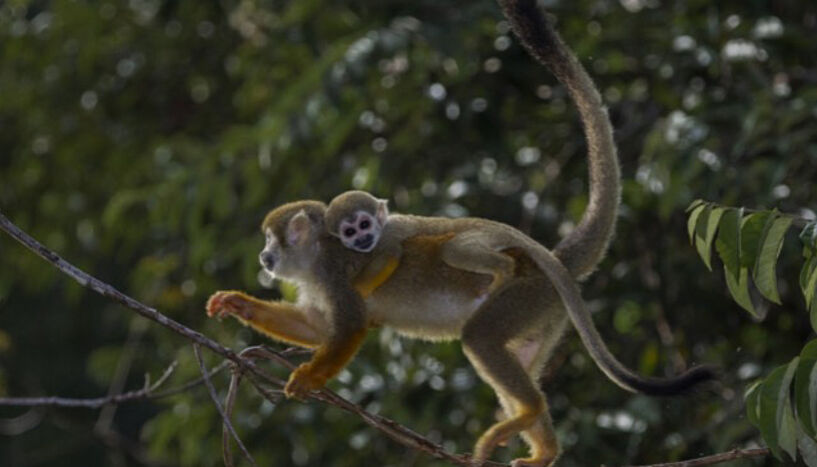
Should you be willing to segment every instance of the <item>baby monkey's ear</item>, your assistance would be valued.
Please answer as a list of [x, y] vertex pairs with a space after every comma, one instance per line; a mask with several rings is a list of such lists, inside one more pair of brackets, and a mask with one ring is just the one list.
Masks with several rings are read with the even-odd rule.
[[384, 199], [377, 199], [377, 208], [375, 216], [381, 227], [386, 224], [389, 213], [388, 204], [388, 200]]

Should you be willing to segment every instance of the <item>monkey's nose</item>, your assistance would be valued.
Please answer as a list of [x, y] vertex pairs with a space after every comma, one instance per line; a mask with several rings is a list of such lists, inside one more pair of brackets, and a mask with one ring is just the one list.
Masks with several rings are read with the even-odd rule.
[[259, 255], [259, 259], [262, 266], [266, 269], [270, 271], [274, 269], [275, 263], [275, 257], [271, 252], [263, 251]]

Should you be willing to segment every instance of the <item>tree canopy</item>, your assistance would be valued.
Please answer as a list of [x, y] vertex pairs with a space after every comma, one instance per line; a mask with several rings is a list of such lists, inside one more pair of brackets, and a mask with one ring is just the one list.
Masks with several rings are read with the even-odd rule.
[[[267, 210], [293, 199], [328, 199], [353, 186], [389, 199], [393, 210], [426, 215], [477, 216], [507, 222], [551, 247], [579, 219], [587, 203], [586, 149], [580, 121], [566, 93], [549, 72], [525, 53], [492, 1], [259, 1], [185, 2], [146, 0], [119, 2], [9, 0], [0, 5], [0, 212], [67, 260], [174, 319], [234, 349], [270, 342], [232, 321], [207, 320], [203, 303], [217, 289], [239, 289], [273, 299], [293, 292], [264, 280], [256, 257], [264, 242], [258, 228]], [[809, 2], [547, 0], [561, 33], [600, 87], [615, 127], [624, 180], [621, 215], [608, 257], [582, 288], [598, 327], [616, 356], [644, 375], [662, 376], [704, 361], [722, 367], [722, 384], [685, 398], [660, 399], [626, 393], [607, 380], [571, 333], [549, 363], [543, 381], [563, 448], [559, 466], [643, 464], [682, 459], [764, 442], [744, 410], [744, 392], [753, 381], [792, 361], [814, 335], [799, 284], [803, 259], [795, 230], [783, 230], [774, 283], [780, 304], [752, 296], [754, 315], [743, 312], [730, 293], [729, 273], [709, 272], [688, 240], [688, 206], [696, 199], [756, 210], [776, 209], [807, 222], [814, 219], [817, 194], [817, 13]], [[188, 342], [73, 282], [6, 236], [0, 235], [0, 396], [94, 397], [144, 386], [146, 373], [154, 382], [173, 361], [179, 362], [166, 384], [178, 385], [199, 377], [199, 367]], [[0, 407], [0, 465], [58, 465], [221, 465], [221, 420], [205, 388], [199, 387], [163, 399], [136, 401], [102, 409]], [[478, 434], [493, 422], [497, 403], [490, 389], [479, 381], [456, 343], [435, 344], [407, 340], [385, 330], [370, 333], [360, 355], [329, 387], [372, 412], [386, 416], [457, 452], [467, 452]], [[273, 404], [242, 384], [233, 414], [233, 424], [259, 465], [330, 466], [429, 466], [448, 465], [394, 443], [355, 417], [332, 407], [288, 401]], [[525, 451], [518, 439], [496, 455], [506, 461]], [[229, 383], [226, 371], [212, 378], [221, 396]], [[205, 352], [209, 367], [221, 361]]]

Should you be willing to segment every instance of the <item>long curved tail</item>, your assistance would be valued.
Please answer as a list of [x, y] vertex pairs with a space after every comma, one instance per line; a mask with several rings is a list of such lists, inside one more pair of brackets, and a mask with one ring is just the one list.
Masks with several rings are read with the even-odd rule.
[[614, 231], [620, 196], [620, 172], [612, 127], [605, 107], [594, 83], [576, 57], [565, 45], [553, 27], [549, 18], [538, 9], [535, 0], [498, 0], [514, 31], [531, 55], [546, 66], [566, 88], [578, 109], [584, 128], [588, 149], [589, 179], [589, 202], [585, 212], [577, 227], [554, 248], [554, 253], [574, 277], [581, 279], [592, 273], [605, 254]]
[[684, 393], [699, 383], [716, 378], [716, 371], [710, 366], [695, 366], [677, 376], [665, 378], [646, 377], [638, 375], [619, 362], [609, 350], [598, 332], [586, 307], [577, 283], [556, 256], [542, 245], [531, 241], [526, 247], [530, 256], [547, 276], [562, 299], [567, 313], [589, 354], [603, 372], [615, 383], [626, 390], [653, 395], [669, 396]]
[[553, 252], [533, 241], [527, 245], [530, 256], [545, 273], [564, 302], [565, 308], [584, 345], [595, 362], [610, 379], [624, 389], [655, 395], [670, 395], [682, 393], [699, 383], [716, 377], [715, 371], [709, 366], [696, 366], [677, 376], [668, 378], [653, 378], [639, 376], [620, 363], [611, 353], [600, 336], [585, 305], [575, 279], [591, 273], [603, 258], [613, 234], [620, 195], [620, 172], [609, 118], [595, 85], [574, 54], [569, 50], [544, 14], [536, 7], [536, 0], [498, 0], [514, 31], [531, 54], [550, 69], [568, 91], [579, 111], [584, 126], [588, 148], [590, 191], [589, 204], [577, 228], [557, 245]]

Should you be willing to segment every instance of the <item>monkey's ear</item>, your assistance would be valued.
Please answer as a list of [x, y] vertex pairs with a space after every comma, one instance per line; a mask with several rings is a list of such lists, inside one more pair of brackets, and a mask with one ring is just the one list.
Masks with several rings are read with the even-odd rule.
[[311, 222], [308, 216], [303, 209], [290, 219], [287, 227], [286, 236], [288, 245], [295, 245], [304, 241], [310, 233], [311, 226]]
[[377, 199], [377, 210], [375, 214], [376, 218], [381, 226], [386, 224], [387, 219], [389, 214], [388, 205], [388, 200], [384, 199]]

